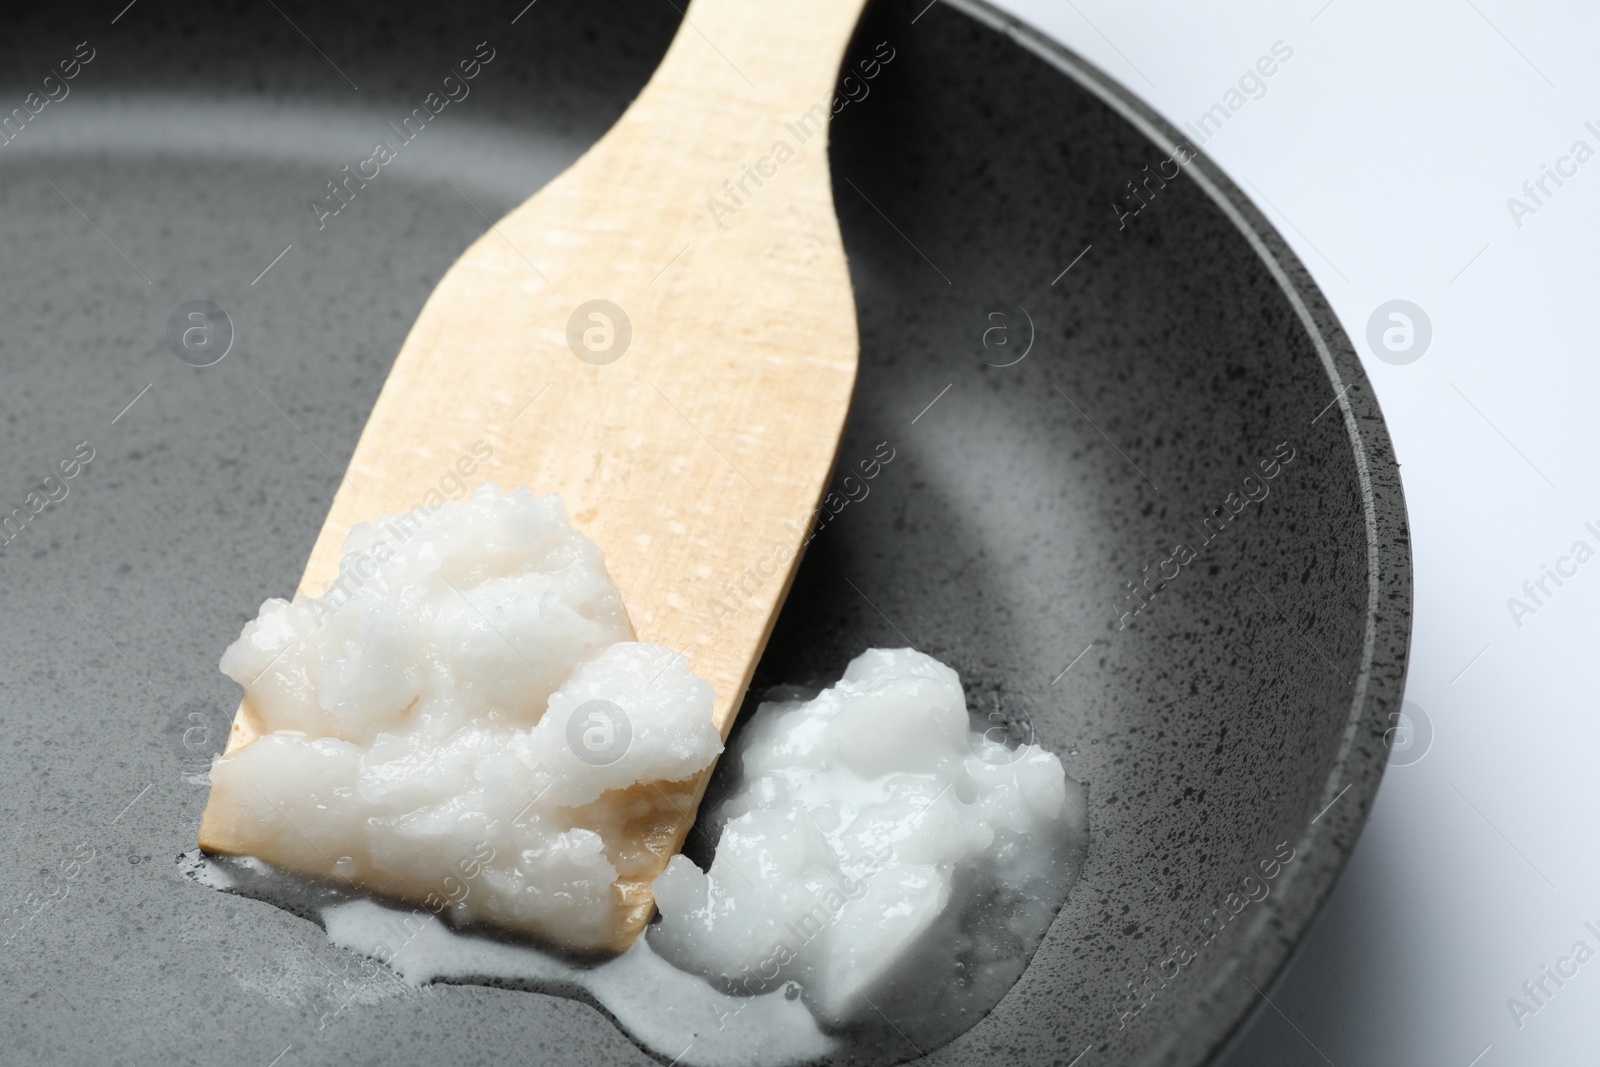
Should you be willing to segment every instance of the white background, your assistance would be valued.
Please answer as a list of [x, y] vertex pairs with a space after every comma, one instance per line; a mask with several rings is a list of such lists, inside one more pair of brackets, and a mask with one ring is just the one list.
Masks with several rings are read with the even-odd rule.
[[[1272, 220], [1315, 276], [1361, 353], [1394, 438], [1409, 509], [1417, 594], [1407, 699], [1426, 714], [1435, 736], [1421, 761], [1388, 769], [1372, 818], [1330, 903], [1283, 982], [1225, 1063], [1229, 1066], [1364, 1065], [1592, 1065], [1600, 1061], [1600, 956], [1586, 963], [1519, 1026], [1506, 1002], [1523, 987], [1583, 940], [1600, 953], [1600, 891], [1600, 740], [1593, 705], [1600, 636], [1600, 558], [1587, 562], [1518, 626], [1506, 602], [1543, 573], [1581, 539], [1600, 552], [1600, 495], [1594, 489], [1600, 425], [1595, 416], [1600, 200], [1600, 130], [1600, 6], [1491, 0], [1327, 0], [1120, 4], [1112, 0], [999, 0], [1001, 6], [1100, 65], [1176, 124], [1195, 121], [1280, 39], [1294, 55], [1204, 147]], [[1368, 320], [1381, 303], [1413, 300], [1432, 320], [1432, 346], [1408, 366], [1378, 361], [1366, 341]], [[1596, 154], [1518, 226], [1506, 202], [1562, 156], [1581, 138]]]

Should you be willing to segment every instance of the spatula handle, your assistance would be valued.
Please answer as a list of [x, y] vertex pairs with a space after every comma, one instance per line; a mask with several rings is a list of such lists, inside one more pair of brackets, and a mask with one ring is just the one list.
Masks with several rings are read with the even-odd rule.
[[[693, 0], [664, 60], [640, 101], [676, 105], [711, 106], [733, 121], [745, 113], [794, 119], [812, 113], [824, 120], [830, 109], [841, 61], [866, 0]], [[721, 98], [716, 102], [707, 101], [708, 90]]]

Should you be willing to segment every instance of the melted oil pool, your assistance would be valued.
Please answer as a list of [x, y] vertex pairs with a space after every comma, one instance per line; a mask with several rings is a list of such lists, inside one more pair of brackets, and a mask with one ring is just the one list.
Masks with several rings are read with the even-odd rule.
[[918, 1057], [972, 1027], [1020, 976], [1077, 874], [1086, 842], [1082, 786], [1066, 777], [1057, 758], [1037, 745], [1012, 745], [973, 726], [956, 672], [921, 652], [873, 649], [854, 660], [836, 685], [809, 697], [791, 692], [763, 704], [742, 731], [731, 757], [737, 782], [702, 814], [698, 832], [718, 846], [706, 870], [678, 855], [655, 883], [660, 914], [628, 951], [614, 958], [576, 957], [470, 923], [470, 878], [454, 906], [431, 911], [371, 897], [355, 885], [294, 875], [255, 859], [187, 855], [187, 874], [207, 885], [271, 902], [322, 924], [331, 943], [380, 961], [413, 988], [436, 982], [489, 984], [570, 997], [596, 1006], [643, 1048], [666, 1061], [697, 1067], [782, 1067], [810, 1063], [894, 1063]]

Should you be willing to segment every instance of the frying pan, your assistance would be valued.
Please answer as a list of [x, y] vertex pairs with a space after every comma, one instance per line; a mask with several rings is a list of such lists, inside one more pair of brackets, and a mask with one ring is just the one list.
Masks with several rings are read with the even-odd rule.
[[[840, 464], [894, 455], [813, 541], [753, 687], [827, 683], [866, 646], [915, 644], [961, 672], [975, 717], [1050, 747], [1088, 788], [1091, 839], [1082, 874], [1020, 981], [987, 1018], [926, 1058], [929, 1063], [1198, 1064], [1212, 1057], [1262, 1000], [1343, 867], [1375, 795], [1403, 685], [1410, 620], [1409, 546], [1399, 476], [1380, 412], [1348, 339], [1306, 271], [1260, 211], [1202, 154], [1103, 73], [980, 3], [880, 0], [868, 12], [847, 64], [893, 50], [835, 116], [831, 165], [860, 317], [861, 373]], [[132, 5], [36, 4], [14, 12], [0, 44], [0, 106], [25, 110], [0, 154], [3, 509], [22, 509], [0, 551], [0, 655], [3, 689], [0, 1007], [7, 1063], [650, 1063], [592, 1006], [558, 997], [465, 984], [415, 991], [361, 969], [302, 917], [186, 880], [176, 859], [193, 847], [210, 753], [219, 750], [238, 693], [214, 663], [263, 598], [291, 591], [395, 351], [433, 284], [468, 241], [564, 167], [613, 122], [656, 64], [681, 16], [656, 0], [352, 4], [254, 1], [201, 6], [141, 0]], [[332, 217], [309, 206], [484, 41], [495, 54], [459, 99]], [[215, 361], [173, 343], [199, 305]]]

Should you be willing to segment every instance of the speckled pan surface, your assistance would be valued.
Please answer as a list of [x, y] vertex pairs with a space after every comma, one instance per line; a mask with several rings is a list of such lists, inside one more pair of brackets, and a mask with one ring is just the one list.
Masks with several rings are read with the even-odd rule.
[[[1381, 739], [1401, 696], [1410, 619], [1409, 544], [1398, 476], [1381, 415], [1349, 343], [1309, 277], [1263, 217], [1202, 157], [1162, 184], [1175, 134], [1093, 69], [978, 6], [883, 0], [870, 11], [855, 50], [895, 52], [837, 116], [832, 165], [862, 325], [862, 375], [840, 462], [854, 464], [888, 441], [896, 457], [813, 543], [756, 683], [824, 682], [865, 646], [913, 643], [959, 669], [979, 710], [1023, 722], [1089, 786], [1093, 840], [1085, 871], [1019, 986], [976, 1029], [927, 1057], [929, 1063], [1200, 1064], [1247, 1018], [1331, 887], [1368, 813], [1386, 757]], [[180, 878], [206, 796], [203, 774], [239, 695], [214, 664], [261, 599], [292, 590], [370, 405], [419, 306], [454, 256], [494, 218], [555, 174], [611, 123], [650, 72], [679, 19], [672, 4], [610, 1], [174, 5], [145, 0], [125, 10], [68, 3], [17, 8], [0, 40], [0, 110], [27, 109], [26, 128], [0, 151], [0, 510], [32, 516], [0, 553], [0, 940], [0, 1063], [648, 1064], [603, 1015], [571, 1000], [471, 986], [413, 992], [365, 971], [305, 920]], [[495, 53], [470, 90], [320, 230], [309, 206], [485, 40]], [[187, 366], [167, 346], [168, 317], [193, 300], [212, 300], [232, 320], [232, 350], [212, 367]], [[37, 515], [27, 501], [43, 477], [88, 448], [94, 456]], [[64, 97], [34, 109], [55, 65], [89, 53]], [[1170, 580], [1135, 616], [1126, 584], [1158, 572]], [[1146, 191], [1137, 216], [1112, 205], [1131, 180]]]

